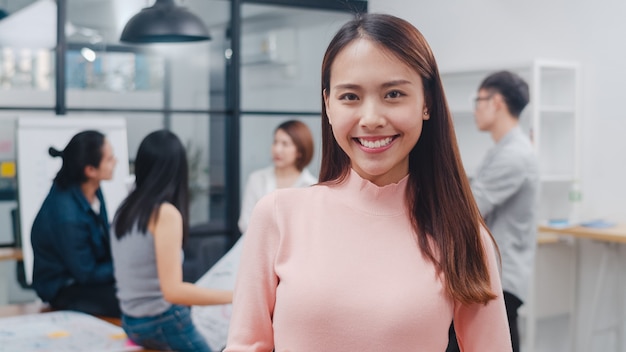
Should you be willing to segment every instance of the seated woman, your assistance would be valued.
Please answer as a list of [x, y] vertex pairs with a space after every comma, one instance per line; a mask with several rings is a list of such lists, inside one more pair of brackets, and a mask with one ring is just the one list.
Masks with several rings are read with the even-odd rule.
[[188, 193], [188, 167], [185, 149], [180, 141], [173, 133], [166, 130], [158, 130], [146, 136], [139, 146], [135, 164], [135, 187], [124, 201], [115, 215], [111, 243], [122, 313], [122, 327], [133, 342], [148, 349], [203, 352], [211, 350], [191, 321], [189, 305], [229, 304], [232, 299], [232, 291], [216, 290], [201, 287], [183, 281], [182, 270], [182, 244], [188, 233], [189, 198]]
[[32, 285], [39, 297], [56, 309], [76, 310], [95, 315], [120, 317], [119, 303], [115, 294], [115, 285], [110, 247], [108, 239], [109, 225], [106, 206], [100, 187], [101, 180], [111, 180], [116, 162], [111, 145], [102, 133], [95, 131], [83, 131], [73, 137], [62, 152], [50, 147], [49, 152], [51, 156], [63, 158], [62, 166], [55, 178], [53, 184], [34, 221], [31, 232], [31, 242], [34, 254], [33, 281]]
[[297, 120], [290, 120], [282, 123], [275, 129], [273, 143], [271, 149], [273, 165], [256, 171], [250, 174], [246, 184], [238, 225], [239, 229], [243, 234], [247, 230], [248, 222], [253, 209], [257, 202], [264, 196], [277, 189], [296, 187], [306, 187], [317, 183], [317, 179], [305, 168], [312, 160], [314, 148], [313, 136], [305, 123]]

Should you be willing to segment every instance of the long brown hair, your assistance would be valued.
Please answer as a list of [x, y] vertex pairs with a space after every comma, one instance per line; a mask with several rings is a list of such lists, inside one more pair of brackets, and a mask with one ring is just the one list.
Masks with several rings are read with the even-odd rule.
[[[421, 76], [425, 98], [425, 103], [431, 118], [424, 121], [421, 136], [409, 155], [409, 177], [405, 198], [421, 250], [426, 257], [434, 263], [440, 273], [444, 274], [446, 288], [453, 298], [465, 304], [486, 303], [497, 296], [491, 289], [485, 251], [480, 236], [481, 227], [485, 227], [474, 199], [461, 162], [455, 134], [435, 58], [426, 40], [416, 28], [406, 21], [390, 15], [378, 14], [362, 14], [341, 28], [329, 44], [322, 63], [322, 92], [330, 93], [331, 68], [336, 57], [348, 44], [358, 39], [366, 39], [376, 43], [412, 68]], [[334, 139], [322, 95], [322, 153], [320, 182], [341, 182], [348, 174], [350, 167], [350, 159]]]

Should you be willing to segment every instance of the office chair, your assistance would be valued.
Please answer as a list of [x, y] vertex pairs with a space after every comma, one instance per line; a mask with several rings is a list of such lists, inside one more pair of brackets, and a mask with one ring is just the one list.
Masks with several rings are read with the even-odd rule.
[[227, 232], [222, 227], [209, 223], [194, 225], [190, 228], [189, 235], [183, 247], [184, 254], [183, 271], [183, 280], [187, 282], [195, 282], [215, 264], [230, 248], [230, 239]]

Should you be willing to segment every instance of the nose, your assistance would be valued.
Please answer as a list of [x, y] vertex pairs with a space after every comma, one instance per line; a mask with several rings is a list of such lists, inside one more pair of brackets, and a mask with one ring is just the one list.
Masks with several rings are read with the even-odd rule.
[[361, 115], [359, 123], [360, 123], [361, 127], [369, 129], [374, 129], [382, 127], [387, 123], [386, 119], [384, 115], [384, 111], [381, 106], [381, 104], [374, 99], [369, 99], [362, 104]]

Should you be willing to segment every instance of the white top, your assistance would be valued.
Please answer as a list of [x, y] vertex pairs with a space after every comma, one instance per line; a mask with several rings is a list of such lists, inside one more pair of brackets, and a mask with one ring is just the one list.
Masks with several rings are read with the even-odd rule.
[[[253, 209], [257, 202], [264, 196], [276, 190], [277, 186], [275, 170], [273, 166], [254, 171], [248, 178], [242, 203], [240, 215], [238, 222], [238, 226], [242, 234], [245, 233]], [[307, 187], [318, 182], [317, 178], [315, 177], [305, 168], [301, 172], [300, 176], [290, 188], [294, 188]]]

